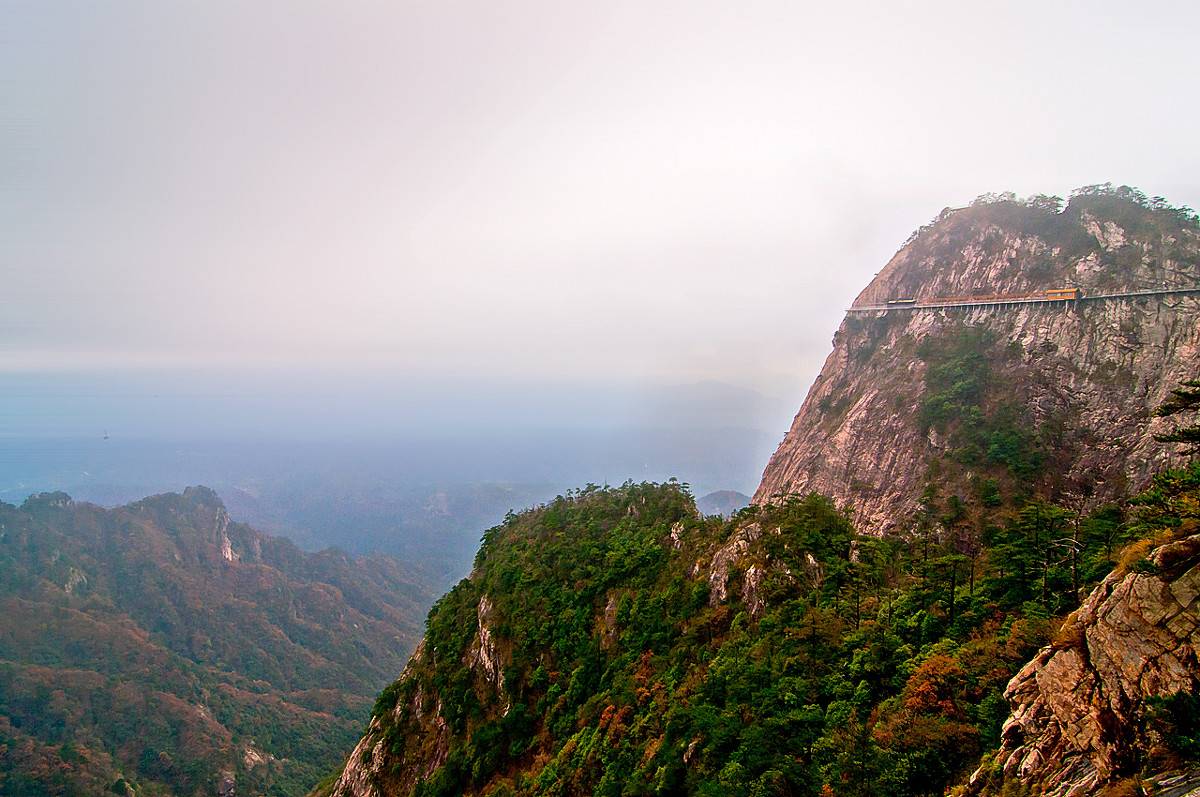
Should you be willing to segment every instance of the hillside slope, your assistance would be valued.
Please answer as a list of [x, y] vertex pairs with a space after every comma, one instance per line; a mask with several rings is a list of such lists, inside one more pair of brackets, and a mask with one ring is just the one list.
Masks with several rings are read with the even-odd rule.
[[[931, 480], [975, 503], [993, 498], [1070, 497], [1078, 507], [1096, 506], [1143, 486], [1168, 460], [1168, 450], [1152, 439], [1159, 426], [1150, 414], [1177, 382], [1200, 371], [1200, 295], [1010, 307], [886, 312], [847, 316], [834, 337], [834, 348], [765, 472], [754, 499], [760, 504], [780, 495], [818, 491], [853, 509], [861, 526], [880, 532], [910, 523]], [[1191, 216], [1127, 189], [1097, 188], [1082, 191], [1062, 210], [1044, 197], [1023, 203], [1007, 197], [944, 213], [905, 244], [854, 302], [870, 306], [896, 298], [932, 299], [976, 295], [1018, 296], [1074, 285], [1085, 295], [1161, 287], [1200, 287], [1200, 230]]]
[[[984, 752], [1000, 744], [1007, 682], [1053, 634], [1058, 621], [1111, 569], [1124, 543], [1180, 526], [1179, 510], [1197, 502], [1200, 469], [1163, 478], [1172, 500], [1081, 516], [1040, 502], [1014, 515], [999, 511], [968, 556], [947, 512], [921, 538], [858, 535], [848, 517], [818, 495], [748, 510], [729, 522], [697, 515], [687, 494], [674, 484], [581, 491], [509, 520], [487, 533], [474, 573], [439, 601], [430, 615], [425, 639], [398, 681], [379, 696], [370, 727], [328, 793], [343, 797], [490, 795], [774, 794], [903, 797], [937, 794], [968, 776]], [[1053, 540], [1073, 528], [1080, 550], [1075, 561], [1062, 561]]]
[[427, 594], [395, 561], [382, 557], [354, 559], [333, 550], [306, 555], [289, 542], [231, 522], [216, 494], [204, 488], [190, 488], [182, 494], [161, 495], [111, 510], [74, 502], [62, 492], [30, 497], [20, 508], [0, 503], [0, 720], [0, 793], [39, 795], [98, 794], [123, 781], [138, 794], [213, 795], [224, 782], [242, 793], [297, 794], [312, 786], [350, 745], [374, 694], [386, 683], [413, 647]]

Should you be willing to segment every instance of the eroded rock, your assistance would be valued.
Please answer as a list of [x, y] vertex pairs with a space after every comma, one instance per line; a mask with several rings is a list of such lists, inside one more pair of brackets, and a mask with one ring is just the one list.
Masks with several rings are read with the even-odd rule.
[[709, 602], [712, 607], [724, 602], [728, 597], [728, 584], [732, 570], [750, 550], [751, 544], [761, 536], [761, 527], [756, 523], [749, 523], [738, 528], [729, 540], [715, 551], [710, 559], [708, 580], [709, 584]]
[[1147, 727], [1147, 698], [1197, 690], [1200, 685], [1197, 626], [1200, 622], [1200, 534], [1158, 547], [1138, 572], [1118, 571], [1107, 577], [1066, 621], [1057, 644], [1046, 647], [1012, 679], [1005, 693], [1013, 712], [1003, 729], [1001, 746], [990, 768], [976, 772], [971, 781], [973, 794], [997, 794], [1005, 781], [1016, 780], [1047, 797], [1084, 797], [1144, 766], [1157, 742]]

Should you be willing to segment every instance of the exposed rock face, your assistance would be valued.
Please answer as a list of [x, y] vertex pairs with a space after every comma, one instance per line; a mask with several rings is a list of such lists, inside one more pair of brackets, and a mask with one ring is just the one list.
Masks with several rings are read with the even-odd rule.
[[746, 606], [752, 617], [756, 617], [761, 613], [765, 605], [760, 593], [764, 574], [763, 568], [755, 563], [746, 568], [741, 596], [742, 603]]
[[[712, 555], [709, 566], [709, 602], [712, 607], [725, 602], [728, 596], [728, 584], [732, 569], [739, 564], [744, 565], [744, 558], [751, 548], [752, 544], [761, 537], [761, 528], [755, 523], [749, 523], [739, 528], [727, 543], [718, 548]], [[701, 566], [699, 562], [693, 572], [698, 572]]]
[[[392, 711], [391, 721], [397, 722], [406, 712], [427, 732], [419, 755], [411, 755], [407, 748], [399, 766], [392, 768], [391, 753], [380, 717], [373, 718], [365, 734], [351, 754], [341, 775], [332, 789], [331, 795], [362, 797], [380, 797], [385, 793], [409, 793], [419, 780], [427, 777], [445, 762], [449, 747], [449, 728], [442, 714], [441, 700], [432, 701], [419, 687], [407, 703], [399, 702]], [[427, 663], [425, 644], [422, 640], [400, 677], [400, 682], [410, 678], [415, 671]], [[381, 785], [387, 785], [388, 792], [381, 791]]]
[[1143, 766], [1155, 744], [1146, 730], [1147, 698], [1194, 691], [1200, 686], [1200, 663], [1197, 658], [1200, 616], [1200, 536], [1193, 536], [1160, 547], [1148, 557], [1149, 572], [1113, 572], [1066, 621], [1062, 642], [1043, 649], [1010, 683], [1005, 693], [1014, 710], [1003, 731], [1002, 745], [994, 760], [994, 772], [978, 771], [972, 779], [973, 793], [997, 793], [1003, 782], [1016, 779], [1047, 797], [1082, 797], [1096, 793], [1106, 784]]
[[[1084, 505], [1111, 499], [1145, 484], [1170, 456], [1152, 437], [1162, 427], [1150, 414], [1178, 381], [1200, 372], [1200, 295], [1008, 307], [886, 313], [847, 317], [835, 335], [833, 350], [765, 472], [754, 499], [759, 504], [780, 494], [816, 491], [853, 505], [859, 527], [880, 532], [897, 527], [913, 514], [934, 462], [948, 460], [954, 443], [921, 422], [927, 365], [918, 354], [921, 343], [943, 339], [969, 327], [986, 330], [995, 384], [985, 402], [1014, 401], [1027, 425], [1045, 436], [1053, 467], [1038, 486], [1047, 495], [1079, 493]], [[1020, 296], [1065, 286], [1079, 286], [1084, 295], [1165, 287], [1200, 287], [1200, 237], [1194, 228], [1156, 211], [1111, 200], [1095, 207], [1079, 199], [1059, 215], [988, 205], [946, 212], [901, 249], [856, 300], [855, 305], [871, 305], [891, 299], [995, 295]], [[965, 494], [969, 468], [939, 476], [946, 487]]]
[[[366, 732], [350, 756], [341, 775], [329, 793], [333, 797], [377, 797], [411, 794], [417, 783], [431, 775], [446, 762], [450, 747], [451, 729], [444, 715], [443, 700], [431, 689], [426, 689], [422, 677], [442, 652], [428, 647], [423, 639], [392, 688], [409, 687], [408, 698], [402, 691], [393, 708], [372, 718]], [[475, 673], [474, 688], [489, 715], [500, 716], [508, 712], [511, 702], [504, 685], [504, 658], [493, 630], [495, 611], [491, 599], [485, 594], [480, 596], [476, 612], [476, 629], [461, 660], [463, 667]], [[397, 732], [398, 727], [406, 730], [401, 734]]]
[[[476, 671], [482, 679], [486, 688], [498, 695], [506, 695], [502, 656], [497, 647], [497, 642], [492, 630], [494, 607], [489, 597], [485, 594], [480, 599], [477, 611], [477, 634], [468, 651], [463, 665]], [[505, 697], [504, 710], [510, 705]]]

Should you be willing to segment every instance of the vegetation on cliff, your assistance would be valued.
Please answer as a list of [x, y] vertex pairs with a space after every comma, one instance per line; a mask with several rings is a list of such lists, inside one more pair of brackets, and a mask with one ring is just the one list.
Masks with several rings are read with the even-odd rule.
[[487, 531], [472, 576], [455, 587], [431, 611], [423, 652], [377, 702], [372, 728], [334, 793], [543, 795], [722, 794], [901, 795], [940, 795], [998, 743], [1007, 682], [1118, 559], [1126, 545], [1182, 521], [1180, 513], [1200, 496], [1200, 466], [1165, 474], [1132, 505], [1111, 505], [1085, 515], [1042, 501], [991, 509], [976, 535], [964, 527], [964, 498], [930, 490], [907, 531], [881, 538], [857, 534], [847, 514], [818, 494], [745, 510], [729, 522], [697, 516], [683, 484], [628, 484], [618, 488], [584, 488]]
[[[1178, 388], [1173, 389], [1170, 398], [1155, 412], [1158, 417], [1173, 417], [1181, 415], [1200, 412], [1200, 379], [1185, 380]], [[1186, 445], [1186, 454], [1191, 455], [1200, 454], [1200, 423], [1183, 423], [1173, 430], [1157, 437], [1162, 442]]]
[[1072, 192], [1068, 200], [1058, 196], [1040, 194], [1020, 198], [1014, 192], [985, 193], [976, 198], [968, 208], [946, 208], [934, 219], [913, 232], [905, 244], [917, 243], [940, 223], [954, 216], [956, 225], [985, 223], [1044, 239], [1057, 248], [1056, 257], [1066, 260], [1087, 252], [1096, 244], [1086, 229], [1088, 218], [1109, 221], [1137, 238], [1166, 238], [1168, 257], [1173, 238], [1183, 232], [1200, 230], [1200, 214], [1188, 206], [1175, 206], [1162, 196], [1151, 197], [1135, 187], [1103, 183], [1080, 187]]

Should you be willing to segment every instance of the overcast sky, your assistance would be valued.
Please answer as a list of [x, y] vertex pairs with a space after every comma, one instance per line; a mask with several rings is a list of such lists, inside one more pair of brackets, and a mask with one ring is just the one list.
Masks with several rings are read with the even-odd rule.
[[798, 401], [825, 355], [842, 310], [915, 227], [982, 192], [1059, 193], [1094, 182], [1130, 183], [1179, 204], [1200, 205], [1200, 110], [1195, 71], [1200, 2], [1124, 2], [562, 2], [63, 2], [0, 2], [0, 374], [109, 370], [326, 369], [406, 378], [671, 384], [711, 379]]

